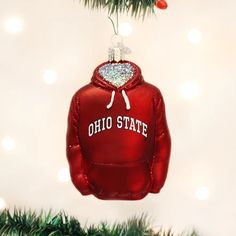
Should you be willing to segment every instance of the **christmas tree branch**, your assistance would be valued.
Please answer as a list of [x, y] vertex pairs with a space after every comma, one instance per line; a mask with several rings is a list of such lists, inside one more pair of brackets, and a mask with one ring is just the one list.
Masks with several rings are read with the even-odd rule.
[[100, 9], [104, 8], [108, 9], [108, 14], [111, 15], [118, 12], [121, 13], [131, 13], [131, 16], [137, 17], [141, 17], [143, 18], [143, 20], [147, 13], [148, 14], [154, 13], [154, 8], [156, 0], [79, 0], [83, 2], [85, 6], [91, 9]]
[[[154, 232], [151, 228], [147, 220], [147, 216], [143, 215], [140, 217], [135, 216], [122, 223], [114, 223], [112, 226], [103, 221], [99, 226], [92, 225], [86, 228], [82, 228], [79, 221], [73, 217], [69, 216], [64, 212], [59, 212], [58, 214], [54, 214], [50, 210], [47, 214], [43, 210], [39, 213], [29, 210], [28, 211], [14, 208], [14, 211], [12, 212], [8, 209], [3, 210], [0, 214], [0, 236], [16, 236], [24, 236], [74, 236], [175, 236], [171, 229], [166, 231], [162, 230], [157, 231], [159, 232]], [[197, 236], [197, 232], [193, 232], [189, 234], [182, 234], [178, 236]]]

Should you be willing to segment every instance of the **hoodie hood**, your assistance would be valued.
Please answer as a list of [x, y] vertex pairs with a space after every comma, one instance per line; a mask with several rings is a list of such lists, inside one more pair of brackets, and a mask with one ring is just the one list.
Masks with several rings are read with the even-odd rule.
[[141, 73], [141, 69], [134, 63], [129, 61], [123, 61], [118, 63], [110, 62], [109, 61], [101, 64], [94, 70], [93, 76], [91, 80], [91, 83], [96, 86], [100, 87], [109, 91], [112, 91], [109, 103], [106, 106], [107, 109], [110, 109], [113, 105], [116, 93], [121, 93], [125, 103], [126, 110], [130, 110], [131, 106], [127, 92], [127, 91], [132, 89], [144, 82], [144, 80]]
[[[91, 81], [91, 83], [95, 85], [103, 88], [109, 90], [117, 91], [128, 90], [132, 89], [138, 85], [144, 82], [144, 80], [141, 73], [141, 69], [135, 63], [128, 61], [124, 60], [118, 63], [112, 62], [105, 62], [96, 67], [96, 68], [94, 71]], [[119, 86], [115, 86], [115, 85], [104, 78], [99, 71], [102, 67], [109, 64], [112, 65], [116, 65], [129, 64], [132, 68], [133, 72], [132, 75], [123, 85]]]

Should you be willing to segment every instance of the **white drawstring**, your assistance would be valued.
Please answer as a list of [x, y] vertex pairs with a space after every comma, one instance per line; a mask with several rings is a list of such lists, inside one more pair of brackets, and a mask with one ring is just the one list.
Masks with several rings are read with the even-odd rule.
[[107, 106], [107, 109], [110, 109], [111, 108], [114, 101], [115, 92], [113, 89], [110, 102]]
[[122, 94], [125, 102], [126, 104], [126, 109], [129, 110], [130, 110], [131, 106], [130, 108], [130, 103], [127, 95], [124, 90], [122, 90]]
[[[129, 110], [130, 110], [131, 106], [130, 105], [129, 99], [127, 95], [123, 89], [122, 91], [122, 95], [124, 99], [126, 105], [126, 109]], [[107, 106], [107, 109], [110, 109], [112, 107], [114, 100], [115, 94], [115, 90], [113, 90], [112, 93], [110, 102]]]

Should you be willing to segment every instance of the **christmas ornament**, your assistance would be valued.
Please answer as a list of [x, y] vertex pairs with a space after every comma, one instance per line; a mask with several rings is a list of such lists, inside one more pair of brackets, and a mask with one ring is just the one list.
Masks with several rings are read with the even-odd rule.
[[[74, 95], [71, 102], [68, 118], [67, 143], [67, 157], [69, 162], [72, 181], [76, 188], [84, 195], [92, 194], [100, 199], [135, 200], [142, 199], [149, 193], [158, 193], [163, 186], [167, 175], [170, 154], [171, 142], [166, 119], [164, 101], [160, 90], [156, 87], [146, 82], [141, 74], [141, 70], [138, 65], [130, 61], [121, 60], [117, 62], [113, 60], [116, 50], [110, 53], [110, 60], [100, 65], [95, 69], [90, 83], [79, 89]], [[117, 54], [122, 55], [121, 51]]]
[[[85, 3], [96, 7], [107, 6], [110, 13], [116, 13], [116, 25], [109, 15], [115, 34], [112, 38], [113, 45], [109, 50], [109, 60], [101, 64], [94, 70], [91, 82], [80, 89], [75, 93], [71, 101], [68, 118], [67, 139], [67, 158], [69, 163], [72, 182], [82, 195], [93, 195], [100, 199], [109, 200], [138, 200], [143, 198], [149, 193], [158, 193], [164, 185], [167, 174], [170, 155], [171, 143], [170, 137], [165, 114], [165, 107], [162, 95], [158, 88], [144, 81], [140, 67], [133, 62], [124, 60], [124, 55], [131, 51], [123, 45], [123, 39], [114, 44], [114, 36], [119, 38], [118, 13], [131, 10], [133, 15], [144, 14], [149, 10], [153, 11], [154, 1], [139, 0], [134, 2], [129, 0], [123, 2], [111, 0], [106, 1], [86, 0]], [[167, 7], [165, 0], [159, 0], [156, 4], [159, 8], [163, 9]]]
[[158, 7], [158, 8], [163, 10], [167, 8], [168, 6], [167, 2], [164, 0], [157, 0], [155, 3], [156, 7]]

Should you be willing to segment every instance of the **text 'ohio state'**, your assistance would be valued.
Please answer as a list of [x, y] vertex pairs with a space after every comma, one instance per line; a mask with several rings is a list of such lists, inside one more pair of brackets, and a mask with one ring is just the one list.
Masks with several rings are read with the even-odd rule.
[[138, 133], [144, 136], [145, 137], [147, 137], [147, 131], [148, 127], [147, 124], [137, 119], [131, 117], [125, 116], [117, 116], [117, 119], [116, 117], [115, 121], [109, 116], [110, 117], [101, 118], [89, 124], [88, 129], [88, 133], [89, 137], [90, 137], [94, 135], [103, 131], [112, 129], [114, 127], [120, 129], [130, 130]]

